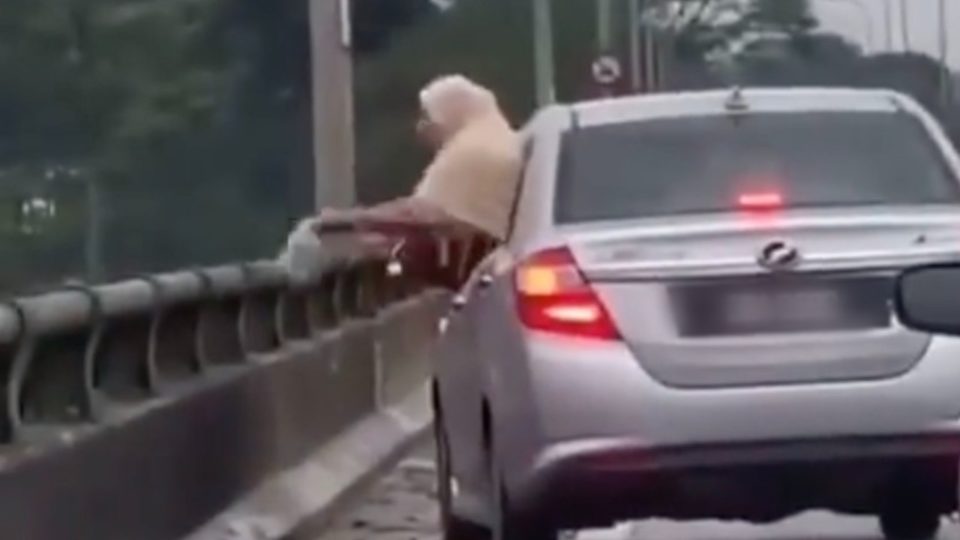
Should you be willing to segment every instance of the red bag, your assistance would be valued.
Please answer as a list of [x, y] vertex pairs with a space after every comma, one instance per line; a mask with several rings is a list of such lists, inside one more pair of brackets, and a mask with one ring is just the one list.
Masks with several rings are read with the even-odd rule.
[[360, 242], [370, 247], [387, 251], [401, 264], [405, 274], [430, 286], [455, 290], [460, 288], [474, 267], [492, 248], [495, 243], [492, 238], [473, 227], [451, 217], [440, 209], [420, 199], [408, 197], [372, 207], [342, 210], [329, 209], [322, 211], [315, 230], [320, 236], [348, 232], [360, 235]]

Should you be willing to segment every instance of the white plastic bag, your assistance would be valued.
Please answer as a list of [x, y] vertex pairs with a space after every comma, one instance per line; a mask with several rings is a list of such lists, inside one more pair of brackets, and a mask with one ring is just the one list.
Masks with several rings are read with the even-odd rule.
[[323, 261], [322, 244], [319, 237], [313, 229], [315, 218], [308, 218], [300, 221], [288, 237], [285, 248], [278, 257], [278, 263], [285, 267], [293, 283], [302, 283], [310, 281], [318, 277], [323, 267]]

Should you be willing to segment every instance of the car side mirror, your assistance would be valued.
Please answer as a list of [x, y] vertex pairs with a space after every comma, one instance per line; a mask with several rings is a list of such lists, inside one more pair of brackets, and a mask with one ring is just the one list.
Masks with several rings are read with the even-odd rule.
[[902, 324], [908, 328], [925, 332], [960, 336], [960, 263], [944, 263], [910, 268], [897, 277], [895, 288], [895, 312]]

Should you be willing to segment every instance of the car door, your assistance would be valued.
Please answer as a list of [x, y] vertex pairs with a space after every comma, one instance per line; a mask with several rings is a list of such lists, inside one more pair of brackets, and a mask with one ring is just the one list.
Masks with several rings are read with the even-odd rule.
[[[483, 326], [489, 316], [489, 296], [492, 277], [509, 256], [508, 243], [493, 247], [473, 269], [469, 278], [454, 299], [449, 313], [442, 322], [441, 353], [436, 370], [443, 417], [443, 426], [448, 437], [454, 476], [463, 488], [460, 492], [467, 496], [486, 492], [489, 482], [489, 466], [484, 437], [483, 410], [489, 363], [479, 351], [485, 349], [478, 341], [485, 334]], [[524, 166], [511, 217], [511, 231], [516, 220], [517, 208], [523, 186], [526, 170]], [[533, 140], [525, 135], [524, 156], [525, 162], [530, 158]], [[478, 507], [484, 504], [480, 501], [464, 501], [465, 505]]]
[[467, 492], [477, 492], [483, 489], [487, 480], [486, 459], [483, 442], [483, 385], [482, 358], [478, 358], [476, 353], [478, 295], [482, 292], [481, 278], [484, 274], [478, 270], [485, 265], [481, 263], [454, 298], [449, 311], [441, 324], [440, 354], [436, 369], [443, 426], [448, 439], [454, 476]]

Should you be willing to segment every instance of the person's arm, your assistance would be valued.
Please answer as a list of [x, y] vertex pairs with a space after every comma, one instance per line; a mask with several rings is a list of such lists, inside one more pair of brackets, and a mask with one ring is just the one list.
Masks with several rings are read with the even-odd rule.
[[[399, 247], [396, 254], [406, 274], [431, 286], [456, 289], [467, 272], [479, 246], [489, 241], [482, 232], [451, 217], [427, 201], [411, 196], [363, 208], [341, 209], [325, 209], [308, 225], [318, 244], [329, 243], [328, 239], [349, 239], [386, 254]], [[310, 256], [310, 252], [303, 250], [299, 260], [306, 261]]]
[[370, 233], [389, 235], [407, 235], [421, 233], [434, 235], [443, 234], [451, 235], [472, 233], [472, 227], [457, 220], [436, 206], [415, 196], [410, 196], [389, 201], [368, 207], [347, 209], [324, 209], [315, 223], [314, 230], [321, 235], [343, 232]]

